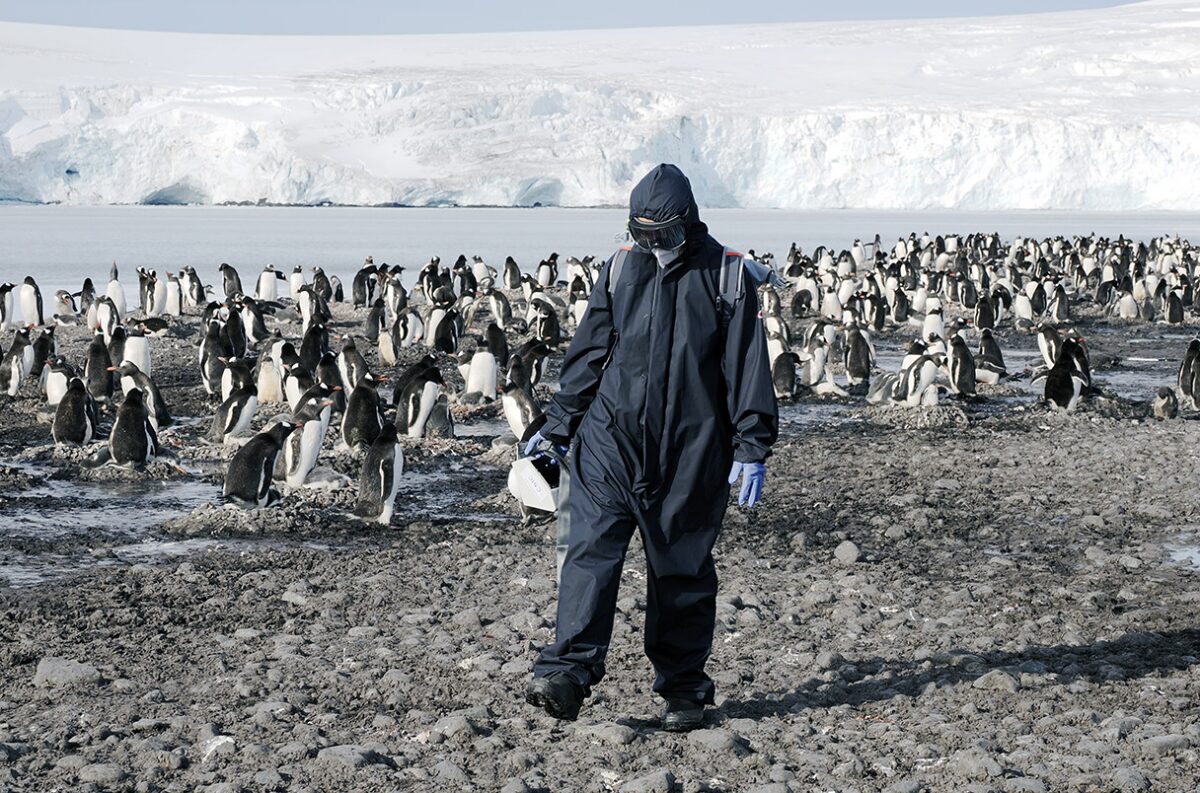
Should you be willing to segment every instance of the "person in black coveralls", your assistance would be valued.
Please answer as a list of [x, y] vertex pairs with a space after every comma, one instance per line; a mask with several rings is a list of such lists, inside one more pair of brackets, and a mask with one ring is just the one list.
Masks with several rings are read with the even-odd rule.
[[629, 229], [633, 245], [620, 249], [603, 265], [585, 315], [569, 347], [562, 369], [561, 387], [548, 408], [546, 422], [527, 444], [526, 453], [539, 454], [547, 442], [569, 451], [569, 532], [560, 581], [555, 642], [542, 650], [527, 690], [527, 700], [560, 719], [574, 719], [592, 687], [603, 678], [624, 557], [635, 528], [640, 530], [648, 562], [645, 650], [657, 673], [653, 689], [667, 701], [662, 727], [679, 732], [699, 727], [715, 690], [705, 668], [713, 637], [718, 582], [712, 552], [728, 503], [729, 486], [741, 479], [740, 503], [753, 507], [763, 492], [766, 460], [777, 435], [777, 407], [754, 279], [755, 265], [716, 242], [700, 219], [689, 181], [676, 166], [661, 164], [640, 181], [631, 193]]

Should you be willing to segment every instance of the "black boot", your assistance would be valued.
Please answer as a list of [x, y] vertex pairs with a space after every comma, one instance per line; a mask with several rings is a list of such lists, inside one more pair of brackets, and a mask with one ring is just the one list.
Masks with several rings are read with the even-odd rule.
[[577, 718], [586, 693], [567, 674], [557, 674], [550, 677], [533, 677], [527, 687], [526, 696], [527, 702], [546, 711], [549, 715], [562, 720], [573, 721]]
[[661, 720], [663, 730], [673, 732], [685, 732], [697, 729], [702, 726], [704, 717], [704, 705], [693, 700], [668, 698]]

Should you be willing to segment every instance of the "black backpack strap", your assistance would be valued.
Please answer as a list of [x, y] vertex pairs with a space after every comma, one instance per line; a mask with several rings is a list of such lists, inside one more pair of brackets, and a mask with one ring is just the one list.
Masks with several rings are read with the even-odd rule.
[[619, 282], [620, 277], [622, 270], [631, 250], [631, 246], [621, 246], [613, 255], [606, 284], [606, 290], [610, 297], [615, 287]]

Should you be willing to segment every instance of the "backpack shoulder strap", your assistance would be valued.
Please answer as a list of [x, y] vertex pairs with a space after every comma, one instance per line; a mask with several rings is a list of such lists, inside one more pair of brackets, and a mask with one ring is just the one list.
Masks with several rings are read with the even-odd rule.
[[743, 294], [746, 270], [743, 255], [726, 247], [723, 252], [719, 281], [719, 297], [726, 305], [731, 307], [735, 305]]
[[621, 246], [613, 255], [606, 284], [606, 290], [610, 296], [619, 281], [622, 270], [632, 248], [632, 246]]

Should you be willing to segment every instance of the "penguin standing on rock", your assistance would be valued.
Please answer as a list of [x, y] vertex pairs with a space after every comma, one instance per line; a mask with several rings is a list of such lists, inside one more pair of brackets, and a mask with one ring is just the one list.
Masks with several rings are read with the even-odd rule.
[[169, 411], [160, 391], [154, 381], [131, 361], [126, 361], [119, 367], [109, 369], [114, 372], [120, 377], [122, 392], [127, 393], [136, 388], [143, 393], [147, 406], [147, 412], [156, 431], [171, 424], [172, 420]]
[[151, 423], [142, 392], [135, 388], [125, 395], [125, 399], [118, 410], [109, 438], [109, 449], [111, 460], [117, 464], [141, 467], [153, 459], [160, 451], [157, 435]]
[[973, 357], [963, 337], [956, 332], [951, 338], [948, 366], [951, 390], [962, 398], [970, 398], [976, 396], [976, 371]]
[[1073, 338], [1064, 339], [1057, 361], [1045, 374], [1038, 375], [1035, 380], [1045, 378], [1044, 394], [1047, 404], [1070, 413], [1075, 409], [1082, 391], [1087, 382], [1077, 368], [1076, 359], [1078, 344]]
[[351, 392], [347, 402], [341, 426], [343, 441], [354, 453], [359, 453], [374, 443], [385, 424], [376, 383], [379, 379], [369, 372], [365, 372]]
[[268, 507], [280, 501], [280, 495], [271, 485], [276, 462], [286, 440], [298, 425], [293, 422], [278, 422], [258, 434], [238, 450], [231, 460], [226, 473], [223, 489], [223, 497], [225, 501], [247, 509]]
[[52, 436], [56, 444], [84, 446], [90, 443], [95, 437], [98, 421], [97, 409], [82, 379], [74, 376], [67, 387], [66, 392], [57, 404], [52, 427]]
[[60, 357], [53, 357], [48, 360], [45, 370], [45, 376], [43, 380], [43, 392], [46, 398], [47, 405], [51, 407], [57, 406], [68, 390], [71, 380], [79, 376], [75, 368]]
[[530, 427], [540, 422], [542, 418], [542, 412], [535, 401], [524, 388], [513, 382], [508, 382], [502, 389], [501, 402], [503, 413], [515, 437], [520, 441], [525, 440]]
[[254, 384], [244, 385], [228, 397], [217, 410], [208, 438], [214, 443], [229, 444], [236, 438], [247, 432], [258, 409], [257, 390]]
[[26, 328], [21, 328], [16, 333], [12, 344], [9, 349], [0, 360], [0, 392], [12, 397], [16, 396], [24, 379], [29, 373], [32, 366], [33, 355], [30, 345], [30, 331]]
[[354, 511], [355, 515], [366, 520], [371, 520], [383, 525], [389, 525], [393, 514], [395, 501], [404, 467], [403, 451], [398, 438], [397, 427], [389, 422], [382, 429], [368, 450], [364, 459], [360, 478], [358, 499]]
[[39, 288], [33, 276], [26, 276], [20, 290], [20, 302], [23, 320], [26, 325], [41, 326], [45, 325], [43, 305], [43, 299]]

